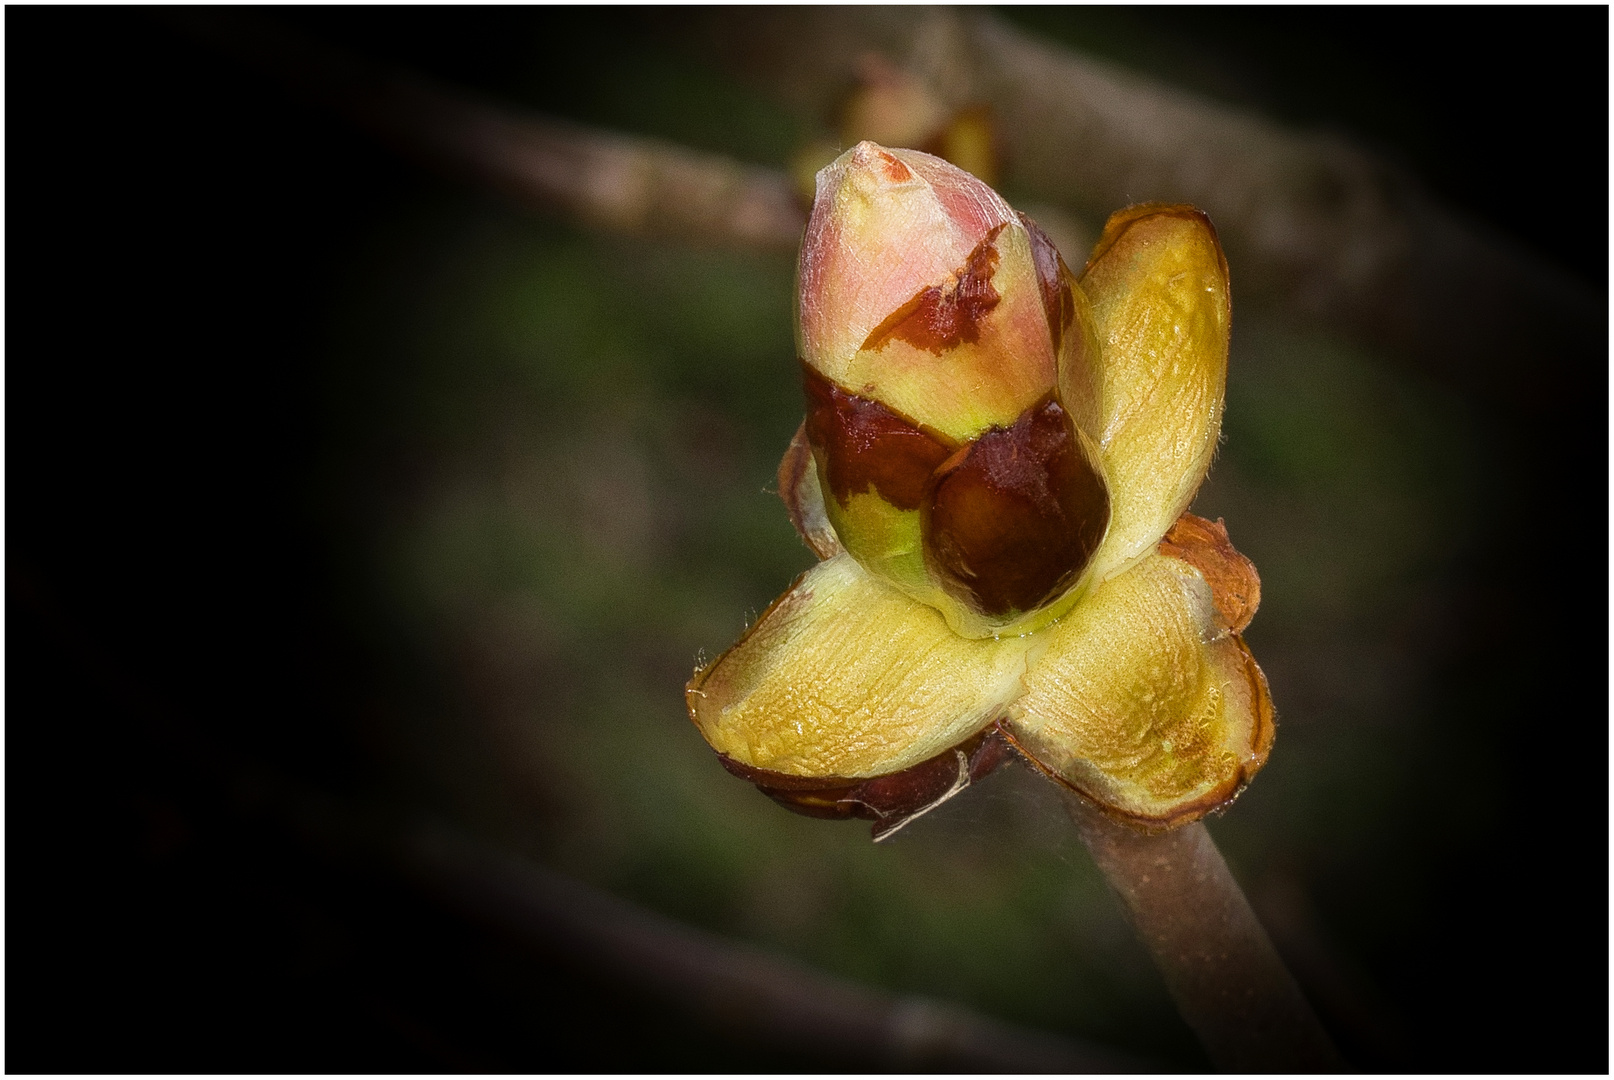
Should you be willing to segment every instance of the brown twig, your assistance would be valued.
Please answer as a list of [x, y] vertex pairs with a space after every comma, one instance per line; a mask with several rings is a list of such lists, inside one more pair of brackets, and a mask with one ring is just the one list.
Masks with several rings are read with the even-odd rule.
[[1239, 1072], [1336, 1072], [1342, 1065], [1328, 1036], [1282, 962], [1202, 821], [1159, 834], [1147, 834], [1112, 820], [1074, 793], [1064, 792], [1076, 828], [1157, 965], [1177, 1006], [1219, 1070]]
[[678, 238], [707, 244], [794, 250], [806, 220], [783, 173], [653, 140], [606, 132], [545, 117], [523, 114], [416, 75], [392, 70], [305, 37], [271, 21], [239, 12], [191, 10], [170, 15], [183, 29], [213, 47], [272, 74], [299, 95], [337, 111], [399, 151], [449, 173], [495, 189], [523, 205], [567, 216], [586, 226], [639, 235]]

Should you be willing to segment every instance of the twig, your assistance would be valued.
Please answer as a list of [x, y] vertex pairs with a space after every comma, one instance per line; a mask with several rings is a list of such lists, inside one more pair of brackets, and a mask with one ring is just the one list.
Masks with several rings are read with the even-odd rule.
[[523, 205], [559, 213], [588, 226], [640, 235], [679, 238], [707, 244], [794, 250], [806, 220], [783, 173], [649, 139], [606, 132], [548, 118], [517, 113], [467, 93], [412, 74], [395, 71], [302, 36], [271, 21], [235, 11], [191, 9], [168, 16], [183, 29], [213, 47], [272, 74], [299, 95], [333, 109], [403, 153], [449, 173], [491, 187]]
[[1064, 793], [1078, 831], [1156, 963], [1177, 1006], [1219, 1070], [1238, 1072], [1336, 1072], [1342, 1065], [1330, 1039], [1283, 964], [1202, 821], [1160, 834], [1147, 834], [1111, 820], [1074, 792]]

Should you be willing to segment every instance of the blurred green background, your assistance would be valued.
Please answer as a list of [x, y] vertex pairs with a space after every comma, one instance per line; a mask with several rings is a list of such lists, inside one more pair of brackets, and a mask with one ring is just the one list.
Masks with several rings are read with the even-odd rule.
[[[145, 12], [9, 12], [8, 923], [12, 1065], [25, 1069], [773, 1069], [779, 1059], [615, 1014], [611, 986], [585, 992], [572, 1026], [629, 1036], [638, 1055], [582, 1045], [539, 1019], [571, 976], [521, 964], [386, 878], [331, 868], [245, 811], [238, 791], [196, 766], [206, 744], [349, 802], [426, 812], [648, 908], [865, 984], [948, 999], [1011, 1022], [1113, 1045], [1176, 1069], [1208, 1066], [1043, 780], [1012, 765], [877, 848], [862, 825], [795, 818], [722, 770], [684, 716], [681, 691], [698, 658], [714, 656], [811, 561], [772, 493], [774, 468], [802, 412], [791, 334], [792, 259], [581, 233], [415, 169]], [[1284, 311], [1237, 304], [1223, 446], [1194, 512], [1220, 518], [1263, 575], [1263, 607], [1246, 637], [1270, 678], [1281, 727], [1269, 767], [1211, 831], [1347, 1056], [1368, 1069], [1606, 1069], [1606, 367], [1592, 356], [1553, 418], [1508, 416], [1504, 404]], [[667, 18], [598, 12], [299, 11], [278, 15], [310, 32], [549, 112], [779, 166], [816, 129], [659, 34]], [[1385, 77], [1368, 103], [1329, 92], [1337, 72], [1380, 73], [1370, 12], [1342, 36], [1315, 22], [1238, 13], [1212, 34], [1199, 13], [1014, 13], [1032, 28], [1292, 123], [1333, 123], [1415, 167], [1450, 200], [1603, 287], [1604, 232], [1570, 251], [1526, 213], [1528, 178], [1476, 178], [1472, 140], [1430, 147], [1456, 65]], [[1480, 20], [1486, 43], [1511, 39], [1540, 78], [1566, 65], [1529, 49], [1566, 28], [1539, 18], [1521, 30]], [[1563, 178], [1600, 203], [1607, 172]]]

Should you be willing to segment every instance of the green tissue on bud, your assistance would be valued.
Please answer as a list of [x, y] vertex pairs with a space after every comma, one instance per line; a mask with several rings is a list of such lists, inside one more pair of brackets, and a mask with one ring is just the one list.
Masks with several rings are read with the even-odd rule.
[[1027, 633], [1064, 613], [1078, 598], [1109, 521], [1109, 496], [1097, 448], [1097, 347], [1086, 300], [1051, 241], [980, 180], [932, 155], [862, 142], [821, 171], [799, 264], [797, 326], [809, 407], [805, 429], [823, 492], [824, 510], [841, 544], [870, 572], [942, 613], [955, 633], [974, 638]]

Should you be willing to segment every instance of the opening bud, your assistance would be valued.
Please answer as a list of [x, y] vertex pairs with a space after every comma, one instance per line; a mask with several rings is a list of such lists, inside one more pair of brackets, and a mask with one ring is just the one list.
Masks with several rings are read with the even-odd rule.
[[1058, 616], [1073, 601], [1109, 520], [1108, 491], [1096, 447], [1097, 347], [1085, 298], [1048, 237], [980, 180], [936, 157], [862, 142], [821, 171], [799, 263], [797, 325], [808, 396], [807, 436], [824, 494], [825, 512], [842, 545], [869, 571], [944, 613], [955, 632], [972, 637], [1028, 632]]

